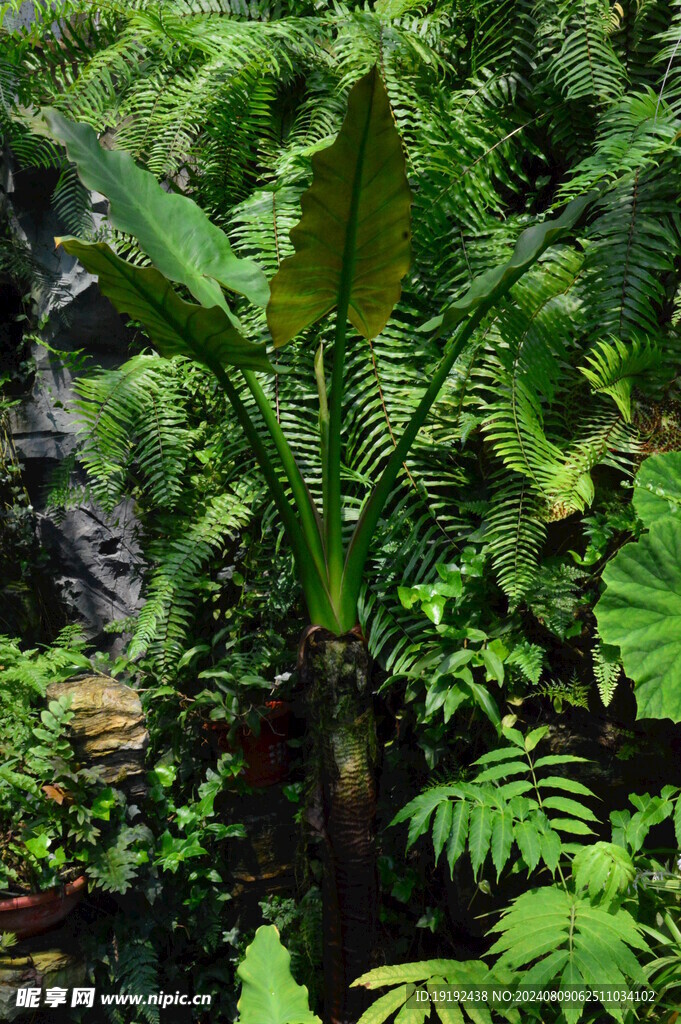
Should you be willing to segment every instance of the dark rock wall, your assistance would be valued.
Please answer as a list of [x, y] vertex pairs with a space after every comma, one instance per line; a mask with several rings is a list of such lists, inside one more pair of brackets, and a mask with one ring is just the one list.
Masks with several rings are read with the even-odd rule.
[[[35, 370], [19, 405], [11, 412], [10, 423], [16, 452], [23, 468], [23, 481], [33, 506], [38, 537], [48, 556], [55, 591], [62, 606], [62, 621], [81, 622], [87, 635], [102, 649], [112, 646], [110, 635], [102, 632], [106, 623], [131, 616], [140, 606], [141, 557], [136, 538], [136, 523], [131, 503], [122, 504], [110, 518], [89, 503], [65, 512], [48, 507], [47, 494], [52, 476], [59, 463], [74, 452], [77, 442], [78, 421], [71, 407], [74, 378], [96, 366], [113, 367], [127, 359], [129, 334], [121, 317], [100, 293], [95, 280], [72, 258], [54, 246], [54, 236], [65, 232], [52, 210], [51, 195], [55, 183], [50, 172], [10, 170], [5, 163], [2, 186], [13, 234], [28, 245], [31, 253], [52, 276], [50, 285], [36, 288], [34, 296], [40, 318], [49, 318], [41, 336], [54, 348], [71, 354], [82, 350], [90, 356], [84, 370], [79, 359], [63, 361], [38, 344], [31, 345]], [[94, 217], [100, 220], [104, 208], [94, 203]]]

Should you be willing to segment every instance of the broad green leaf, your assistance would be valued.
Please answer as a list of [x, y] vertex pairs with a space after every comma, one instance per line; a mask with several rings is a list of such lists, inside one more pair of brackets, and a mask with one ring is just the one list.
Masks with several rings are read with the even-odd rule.
[[655, 522], [650, 531], [636, 542], [626, 545], [607, 565], [603, 575], [606, 588], [595, 609], [600, 634], [605, 643], [619, 647], [626, 674], [634, 680], [638, 718], [670, 718], [675, 722], [681, 721], [681, 516], [670, 514]]
[[87, 270], [98, 276], [100, 289], [119, 311], [127, 313], [142, 323], [155, 347], [163, 356], [186, 355], [210, 367], [235, 366], [246, 369], [272, 371], [263, 344], [254, 344], [243, 338], [220, 307], [209, 309], [186, 302], [178, 296], [169, 282], [155, 268], [135, 266], [121, 259], [104, 242], [90, 243], [67, 237], [58, 240], [68, 253], [78, 258]]
[[162, 274], [172, 281], [184, 284], [199, 302], [207, 306], [226, 306], [219, 284], [246, 297], [255, 305], [266, 306], [270, 292], [263, 271], [251, 261], [238, 259], [232, 251], [227, 237], [189, 197], [163, 189], [152, 174], [138, 167], [130, 155], [122, 151], [101, 148], [93, 129], [87, 125], [70, 122], [55, 109], [47, 108], [41, 112], [52, 136], [65, 147], [70, 160], [76, 164], [80, 178], [87, 187], [106, 196], [110, 204], [108, 219], [114, 227], [135, 237], [143, 250]]
[[681, 514], [681, 452], [671, 452], [653, 456], [644, 460], [636, 476], [633, 504], [638, 517], [649, 527], [667, 514]]
[[477, 878], [479, 871], [485, 860], [489, 850], [492, 831], [492, 811], [489, 806], [482, 804], [476, 804], [472, 809], [470, 815], [469, 840], [469, 849], [474, 876]]
[[401, 281], [410, 265], [410, 192], [407, 182], [402, 147], [379, 71], [375, 68], [357, 82], [349, 94], [347, 114], [335, 142], [312, 157], [313, 184], [302, 197], [302, 218], [290, 235], [296, 253], [284, 261], [272, 281], [267, 316], [275, 346], [280, 346], [348, 300], [348, 319], [364, 338], [373, 338], [382, 331], [401, 293]]
[[442, 675], [453, 674], [464, 665], [469, 664], [473, 657], [474, 651], [469, 648], [462, 648], [448, 656], [438, 665], [436, 670], [438, 675]]
[[422, 331], [437, 330], [438, 334], [452, 331], [458, 324], [479, 307], [488, 308], [495, 304], [538, 258], [550, 246], [573, 229], [595, 197], [589, 194], [577, 198], [568, 204], [559, 217], [532, 226], [521, 233], [509, 262], [484, 273], [475, 279], [463, 297], [448, 307], [443, 313], [422, 326]]
[[238, 1004], [240, 1024], [321, 1024], [318, 1017], [310, 1011], [307, 989], [294, 981], [290, 969], [290, 955], [281, 942], [275, 925], [258, 927], [253, 942], [247, 947], [245, 958], [236, 970], [242, 984], [241, 994]]
[[449, 836], [447, 844], [447, 859], [451, 876], [455, 864], [464, 851], [468, 834], [469, 822], [469, 805], [463, 800], [455, 803], [453, 810]]
[[498, 729], [501, 727], [501, 716], [496, 702], [491, 696], [486, 686], [467, 680], [467, 684], [476, 702], [492, 724]]
[[488, 679], [497, 681], [501, 686], [504, 679], [504, 668], [503, 661], [494, 651], [489, 648], [483, 648], [480, 652], [482, 659], [487, 670]]

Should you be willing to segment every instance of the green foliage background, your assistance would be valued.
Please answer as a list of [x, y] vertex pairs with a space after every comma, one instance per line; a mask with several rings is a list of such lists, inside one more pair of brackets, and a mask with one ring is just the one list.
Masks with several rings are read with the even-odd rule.
[[[655, 528], [631, 499], [634, 477], [643, 459], [681, 448], [681, 406], [678, 395], [680, 226], [681, 3], [664, 0], [450, 0], [444, 3], [379, 0], [373, 4], [212, 0], [113, 0], [105, 4], [38, 0], [36, 22], [26, 32], [12, 29], [12, 4], [4, 4], [3, 53], [0, 59], [0, 128], [19, 162], [60, 169], [54, 201], [67, 229], [107, 239], [123, 255], [144, 262], [131, 238], [107, 225], [94, 227], [87, 194], [61, 153], [36, 130], [35, 111], [46, 103], [89, 125], [152, 171], [170, 189], [188, 192], [227, 233], [236, 252], [260, 263], [270, 278], [291, 250], [289, 231], [299, 218], [301, 194], [310, 182], [310, 157], [338, 131], [350, 85], [378, 63], [404, 145], [413, 197], [413, 264], [393, 319], [373, 342], [354, 337], [349, 353], [345, 443], [346, 525], [353, 524], [370, 481], [390, 453], [442, 351], [436, 335], [415, 330], [464, 293], [472, 277], [506, 260], [521, 229], [564, 201], [595, 189], [599, 196], [572, 243], [552, 249], [476, 333], [474, 352], [458, 361], [395, 487], [374, 547], [359, 611], [388, 706], [400, 723], [400, 743], [419, 747], [418, 773], [462, 771], [457, 748], [478, 757], [507, 728], [571, 707], [594, 711], [629, 696], [627, 648], [604, 622], [609, 590], [593, 615], [603, 584], [656, 540]], [[289, 553], [234, 417], [204, 371], [186, 359], [161, 360], [136, 336], [137, 353], [121, 368], [79, 378], [76, 409], [84, 430], [78, 460], [87, 469], [90, 493], [108, 513], [129, 493], [137, 500], [148, 567], [145, 607], [130, 629], [129, 656], [140, 658], [158, 697], [152, 713], [180, 764], [188, 764], [187, 744], [171, 723], [186, 690], [199, 708], [230, 719], [252, 703], [241, 680], [265, 691], [289, 667], [302, 618]], [[325, 330], [313, 329], [277, 355], [277, 373], [267, 387], [314, 492], [322, 486], [315, 451], [317, 400], [312, 362], [319, 341], [332, 348]], [[496, 872], [506, 866], [504, 829], [478, 811], [476, 873], [484, 861], [487, 823]], [[237, 310], [252, 342], [268, 338], [264, 313], [242, 302]], [[56, 505], [79, 500], [64, 464], [52, 490]], [[527, 865], [536, 836], [521, 828], [517, 846]], [[654, 714], [679, 718], [672, 700], [655, 704]], [[609, 563], [614, 553], [646, 526], [651, 531]], [[518, 903], [506, 931], [528, 924]], [[453, 834], [440, 819], [434, 852]]]

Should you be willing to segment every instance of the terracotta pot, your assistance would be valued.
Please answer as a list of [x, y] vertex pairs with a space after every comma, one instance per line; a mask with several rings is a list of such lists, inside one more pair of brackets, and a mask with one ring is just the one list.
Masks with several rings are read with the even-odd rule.
[[87, 886], [87, 878], [83, 875], [60, 887], [55, 887], [39, 893], [0, 900], [0, 932], [12, 932], [20, 939], [39, 934], [62, 921], [75, 907], [85, 893]]
[[[260, 725], [260, 733], [256, 736], [247, 726], [241, 726], [238, 731], [237, 745], [243, 753], [246, 764], [243, 773], [243, 779], [249, 785], [255, 787], [265, 787], [284, 781], [288, 776], [290, 765], [290, 752], [287, 741], [289, 737], [291, 713], [289, 705], [282, 701], [268, 701], [265, 706], [265, 712]], [[228, 735], [230, 727], [227, 723], [213, 722], [208, 727], [214, 735], [219, 751], [234, 753], [234, 746], [229, 742]]]

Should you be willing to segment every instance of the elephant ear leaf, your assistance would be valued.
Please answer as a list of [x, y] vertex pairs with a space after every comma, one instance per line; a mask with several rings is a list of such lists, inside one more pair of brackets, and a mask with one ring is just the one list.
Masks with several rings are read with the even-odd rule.
[[295, 982], [290, 970], [290, 955], [281, 942], [276, 926], [271, 925], [258, 928], [253, 941], [247, 948], [245, 958], [238, 968], [237, 973], [243, 984], [238, 1006], [240, 1024], [321, 1024], [318, 1017], [310, 1011], [307, 989]]
[[108, 219], [115, 228], [136, 238], [141, 248], [161, 273], [171, 281], [184, 284], [199, 302], [207, 306], [226, 306], [220, 285], [244, 296], [256, 305], [265, 307], [270, 294], [264, 272], [254, 262], [236, 258], [225, 233], [213, 223], [194, 201], [181, 194], [166, 192], [151, 173], [140, 168], [129, 154], [119, 150], [108, 150], [101, 146], [93, 129], [85, 124], [71, 122], [54, 109], [46, 107], [41, 113], [51, 136], [66, 148], [69, 159], [76, 164], [80, 178], [87, 188], [102, 193], [110, 202]]
[[272, 370], [263, 344], [253, 344], [241, 336], [223, 310], [217, 306], [210, 309], [184, 301], [175, 291], [169, 281], [154, 267], [138, 267], [119, 258], [105, 242], [91, 243], [68, 237], [55, 240], [71, 255], [77, 258], [89, 272], [98, 276], [100, 289], [119, 312], [125, 312], [143, 324], [153, 344], [163, 356], [185, 355], [211, 368], [228, 366], [267, 371]]
[[463, 297], [449, 306], [443, 313], [424, 324], [419, 330], [426, 331], [434, 330], [439, 334], [450, 332], [471, 313], [478, 309], [489, 309], [506, 294], [515, 282], [537, 261], [544, 251], [574, 228], [590, 204], [595, 198], [595, 193], [588, 193], [569, 202], [559, 217], [543, 221], [524, 230], [518, 238], [512, 256], [507, 263], [486, 272], [475, 278]]
[[410, 194], [401, 142], [380, 75], [375, 68], [356, 83], [350, 93], [346, 116], [335, 143], [312, 156], [313, 183], [301, 199], [302, 218], [290, 233], [296, 254], [285, 260], [272, 281], [267, 316], [275, 346], [281, 346], [334, 309], [347, 318], [362, 336], [373, 339], [383, 329], [401, 293], [401, 281], [410, 265]]

